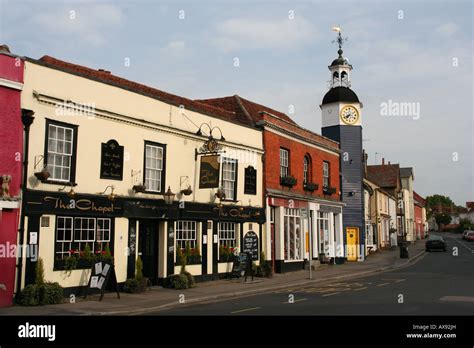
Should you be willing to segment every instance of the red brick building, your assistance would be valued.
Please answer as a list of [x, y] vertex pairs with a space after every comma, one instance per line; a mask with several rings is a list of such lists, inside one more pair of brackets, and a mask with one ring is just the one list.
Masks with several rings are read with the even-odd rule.
[[265, 152], [264, 173], [264, 191], [267, 215], [266, 234], [266, 250], [272, 251], [265, 257], [272, 260], [276, 273], [302, 269], [310, 256], [310, 242], [311, 240], [312, 259], [318, 259], [323, 262], [344, 257], [342, 229], [342, 203], [340, 199], [339, 156], [339, 143], [301, 127], [285, 114], [235, 95], [226, 97], [201, 101], [236, 113], [242, 119], [248, 119], [248, 124], [262, 128]]
[[18, 226], [20, 209], [20, 188], [22, 177], [23, 131], [21, 116], [20, 94], [23, 84], [23, 74], [24, 68], [22, 60], [10, 54], [7, 46], [0, 46], [0, 114], [1, 118], [0, 135], [2, 142], [0, 149], [0, 179], [2, 186], [0, 193], [0, 307], [11, 305], [15, 286], [16, 251]]
[[426, 204], [425, 199], [415, 192], [413, 192], [414, 200], [414, 212], [415, 230], [415, 234], [418, 239], [425, 239], [426, 219], [425, 206]]

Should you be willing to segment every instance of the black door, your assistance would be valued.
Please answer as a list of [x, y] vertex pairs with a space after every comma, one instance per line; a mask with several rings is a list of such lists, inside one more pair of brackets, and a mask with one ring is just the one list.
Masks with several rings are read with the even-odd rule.
[[139, 223], [139, 242], [138, 249], [140, 258], [141, 257], [143, 265], [143, 275], [151, 280], [154, 285], [157, 282], [158, 274], [158, 221], [154, 220], [141, 220]]

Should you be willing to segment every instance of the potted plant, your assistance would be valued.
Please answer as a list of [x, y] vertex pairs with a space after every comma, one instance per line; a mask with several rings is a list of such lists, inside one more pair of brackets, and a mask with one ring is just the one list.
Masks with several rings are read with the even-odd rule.
[[297, 183], [297, 179], [294, 177], [290, 175], [291, 176], [281, 177], [280, 180], [280, 184], [283, 186], [292, 187], [296, 185]]
[[142, 193], [146, 191], [146, 189], [145, 185], [141, 184], [137, 184], [139, 185], [134, 185], [132, 188], [134, 192], [138, 193], [140, 192]]
[[43, 182], [47, 180], [50, 176], [50, 174], [46, 167], [45, 167], [39, 172], [34, 173], [35, 177], [40, 181]]
[[324, 186], [326, 187], [323, 187], [323, 193], [329, 195], [331, 195], [335, 193], [336, 192], [336, 188], [328, 186]]
[[313, 192], [318, 189], [318, 184], [306, 182], [304, 185], [304, 190]]

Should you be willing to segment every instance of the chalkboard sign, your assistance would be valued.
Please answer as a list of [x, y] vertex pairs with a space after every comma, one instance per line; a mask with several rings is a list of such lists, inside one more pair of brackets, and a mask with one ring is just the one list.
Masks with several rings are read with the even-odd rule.
[[100, 178], [103, 179], [122, 180], [123, 178], [124, 147], [119, 145], [119, 143], [115, 140], [110, 140], [106, 143], [102, 143], [101, 152], [101, 157]]
[[117, 293], [117, 297], [120, 299], [119, 289], [114, 266], [112, 263], [104, 261], [99, 261], [92, 264], [91, 274], [84, 298], [85, 300], [89, 291], [93, 289], [98, 289], [101, 294], [99, 301], [101, 301], [103, 297], [105, 290], [115, 290]]
[[243, 241], [243, 246], [242, 251], [245, 253], [250, 253], [252, 261], [253, 260], [258, 260], [258, 237], [256, 233], [252, 231], [250, 231], [245, 234]]

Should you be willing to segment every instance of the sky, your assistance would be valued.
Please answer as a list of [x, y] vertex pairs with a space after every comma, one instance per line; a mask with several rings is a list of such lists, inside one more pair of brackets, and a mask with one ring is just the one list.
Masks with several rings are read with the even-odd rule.
[[[178, 1], [82, 1], [0, 0], [0, 44], [8, 44], [12, 53], [38, 59], [45, 54], [88, 67], [106, 69], [117, 75], [192, 99], [221, 97], [235, 94], [286, 113], [302, 126], [321, 134], [321, 112], [319, 106], [328, 88], [329, 72], [327, 67], [337, 55], [336, 34], [330, 29], [338, 25], [348, 39], [343, 45], [344, 55], [352, 65], [352, 88], [362, 102], [363, 144], [369, 156], [369, 164], [381, 163], [382, 158], [403, 167], [413, 167], [415, 178], [415, 190], [423, 196], [435, 194], [449, 195], [459, 206], [474, 200], [473, 27], [473, 5], [471, 1], [454, 0], [390, 1], [220, 1], [214, 0]], [[409, 105], [412, 109], [397, 113], [396, 106]]]

